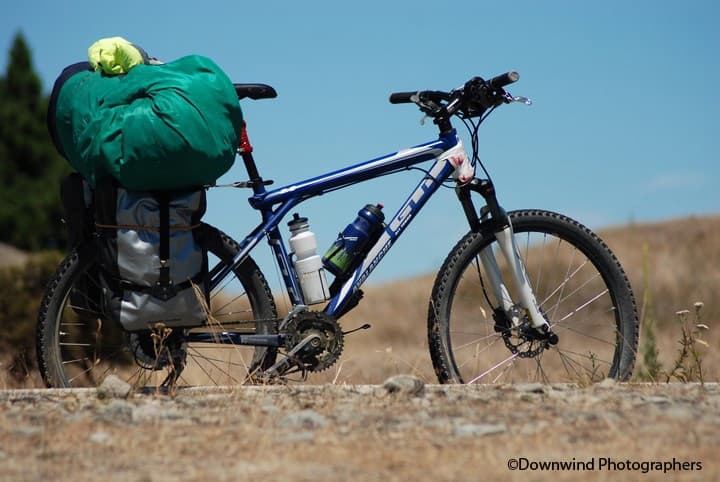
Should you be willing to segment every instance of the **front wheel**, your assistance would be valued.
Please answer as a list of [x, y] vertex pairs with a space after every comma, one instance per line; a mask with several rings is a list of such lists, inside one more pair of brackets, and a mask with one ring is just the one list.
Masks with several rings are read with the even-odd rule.
[[[480, 257], [482, 250], [493, 249], [504, 280], [510, 280], [507, 264], [493, 234], [469, 233], [454, 247], [437, 275], [429, 307], [428, 330], [430, 354], [440, 383], [504, 383], [528, 381], [590, 383], [607, 377], [623, 380], [630, 378], [635, 362], [638, 338], [638, 320], [631, 287], [619, 263], [607, 246], [586, 227], [564, 216], [546, 211], [522, 210], [509, 213], [517, 246], [540, 309], [559, 338], [559, 343], [554, 345], [533, 339], [526, 331], [498, 315], [488, 277]], [[508, 285], [510, 298], [518, 303], [517, 289]]]

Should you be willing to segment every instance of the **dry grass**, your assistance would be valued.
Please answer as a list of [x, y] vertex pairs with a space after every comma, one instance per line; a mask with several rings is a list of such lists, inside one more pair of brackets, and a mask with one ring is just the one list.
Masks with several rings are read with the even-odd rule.
[[[701, 321], [710, 327], [704, 336], [709, 346], [699, 348], [704, 359], [705, 379], [716, 381], [720, 378], [720, 277], [720, 216], [692, 218], [650, 224], [636, 224], [600, 231], [600, 235], [615, 253], [631, 281], [639, 309], [646, 289], [650, 290], [660, 362], [670, 371], [681, 349], [681, 329], [676, 312], [692, 308], [698, 300], [704, 303]], [[340, 367], [333, 367], [330, 373], [312, 377], [312, 381], [325, 382], [335, 380], [348, 383], [379, 383], [388, 375], [398, 373], [412, 373], [429, 382], [434, 382], [435, 377], [427, 350], [427, 308], [434, 278], [430, 275], [383, 285], [371, 285], [365, 289], [365, 297], [357, 308], [342, 319], [343, 327], [350, 329], [367, 322], [373, 325], [373, 329], [349, 335]], [[643, 279], [644, 247], [647, 247], [648, 281]], [[640, 341], [642, 345], [643, 335], [641, 327]]]
[[[693, 307], [695, 302], [702, 301], [704, 305], [701, 321], [711, 328], [704, 334], [708, 347], [700, 347], [700, 354], [703, 358], [704, 378], [708, 381], [718, 381], [720, 373], [720, 299], [717, 295], [720, 289], [720, 216], [692, 218], [650, 224], [633, 224], [602, 231], [600, 235], [616, 254], [631, 280], [639, 308], [644, 297], [650, 294], [652, 315], [656, 321], [655, 329], [660, 363], [670, 372], [680, 349], [681, 330], [675, 312]], [[380, 383], [388, 376], [399, 373], [414, 374], [430, 384], [436, 381], [427, 348], [427, 305], [435, 275], [426, 276], [384, 284], [369, 285], [364, 289], [365, 297], [356, 308], [342, 319], [344, 330], [352, 329], [369, 322], [373, 328], [346, 336], [343, 355], [338, 363], [325, 372], [311, 375], [310, 383], [334, 383], [339, 384]], [[220, 350], [217, 356], [228, 364], [237, 362], [238, 353]], [[32, 377], [19, 385], [26, 387], [36, 385], [39, 377]], [[0, 386], [17, 386], [17, 380], [0, 380]], [[241, 359], [248, 360], [251, 355], [244, 348]], [[648, 270], [647, 279], [643, 279], [643, 268]], [[4, 359], [5, 368], [10, 364], [10, 359]], [[283, 306], [279, 304], [279, 311], [283, 312]]]
[[[430, 383], [435, 383], [426, 342], [427, 304], [434, 276], [366, 287], [364, 301], [341, 321], [347, 330], [370, 322], [374, 328], [347, 336], [341, 362], [309, 380], [326, 386], [242, 387], [190, 396], [180, 391], [176, 398], [135, 395], [132, 400], [98, 401], [91, 395], [43, 391], [38, 400], [23, 394], [0, 405], [0, 480], [224, 480], [480, 480], [664, 480], [717, 480], [720, 468], [717, 462], [720, 392], [715, 384], [704, 387], [693, 384], [620, 385], [545, 389], [542, 394], [512, 386], [436, 387], [428, 387], [421, 397], [394, 397], [359, 391], [353, 385], [382, 383], [390, 374], [411, 373]], [[702, 321], [711, 328], [703, 335], [709, 346], [700, 347], [705, 381], [717, 381], [720, 358], [720, 308], [715, 295], [720, 287], [720, 216], [617, 228], [600, 233], [616, 254], [629, 274], [638, 302], [650, 291], [660, 360], [669, 372], [681, 348], [681, 332], [676, 313], [703, 300]], [[509, 471], [506, 462], [514, 456], [536, 461], [584, 461], [608, 456], [618, 461], [700, 461], [703, 471], [643, 474], [639, 472]], [[287, 424], [284, 418], [308, 409], [328, 421], [321, 428]], [[502, 423], [504, 432], [482, 436], [459, 436], [456, 427]], [[127, 409], [134, 414], [128, 422], [106, 417], [117, 406], [120, 420]], [[644, 262], [648, 269], [647, 280], [642, 279]], [[643, 260], [643, 247], [647, 245], [648, 261]], [[32, 377], [24, 386], [32, 386], [38, 377]]]
[[[429, 387], [417, 397], [387, 395], [382, 389], [367, 386], [251, 387], [220, 391], [179, 393], [176, 398], [138, 394], [128, 400], [98, 400], [93, 392], [18, 394], [0, 404], [0, 477], [9, 480], [300, 480], [455, 481], [500, 480], [717, 480], [720, 467], [716, 461], [719, 421], [716, 415], [720, 394], [717, 386], [675, 385], [663, 386], [599, 386], [583, 389], [556, 385], [540, 393], [523, 391], [511, 386]], [[702, 470], [642, 473], [638, 470], [550, 471], [510, 471], [508, 459], [523, 458], [534, 461], [566, 461], [611, 458], [617, 462], [670, 461], [702, 463]], [[484, 426], [500, 427], [490, 435], [472, 434], [472, 429]], [[311, 417], [298, 421], [298, 415], [310, 412]]]
[[[700, 321], [708, 326], [709, 330], [702, 335], [709, 346], [700, 348], [707, 380], [718, 380], [720, 376], [720, 286], [720, 216], [681, 219], [662, 223], [644, 224], [634, 224], [605, 231], [601, 234], [620, 260], [632, 283], [639, 307], [644, 297], [649, 297], [651, 303], [645, 316], [654, 318], [659, 360], [663, 367], [670, 371], [681, 349], [681, 328], [677, 313], [684, 310], [693, 310], [697, 302], [703, 303]], [[640, 342], [643, 343], [643, 327], [641, 327]], [[647, 280], [643, 274], [643, 269], [647, 269]]]

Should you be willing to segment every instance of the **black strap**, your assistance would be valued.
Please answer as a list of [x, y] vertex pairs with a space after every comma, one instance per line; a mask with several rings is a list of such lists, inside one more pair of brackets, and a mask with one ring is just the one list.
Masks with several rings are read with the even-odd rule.
[[48, 106], [48, 110], [46, 118], [48, 130], [52, 140], [57, 150], [63, 157], [67, 159], [57, 131], [57, 122], [56, 115], [58, 98], [60, 94], [61, 89], [68, 79], [79, 72], [88, 71], [92, 71], [91, 63], [84, 61], [72, 64], [65, 68], [55, 82], [53, 87]]
[[159, 239], [160, 243], [159, 248], [160, 266], [161, 264], [158, 285], [164, 288], [171, 284], [170, 277], [169, 267], [167, 263], [170, 258], [170, 197], [168, 192], [160, 192], [158, 195], [160, 214], [159, 225]]

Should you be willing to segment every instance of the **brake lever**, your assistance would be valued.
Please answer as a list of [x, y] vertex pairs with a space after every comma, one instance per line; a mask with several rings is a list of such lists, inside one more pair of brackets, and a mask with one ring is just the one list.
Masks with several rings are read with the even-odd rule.
[[420, 125], [424, 125], [426, 119], [437, 116], [437, 115], [443, 107], [432, 100], [427, 100], [423, 99], [417, 94], [416, 94], [412, 96], [411, 95], [410, 100], [415, 103], [424, 114], [425, 114], [421, 120]]
[[510, 93], [506, 92], [504, 96], [504, 99], [506, 103], [510, 103], [519, 102], [529, 106], [533, 104], [532, 100], [526, 97], [522, 96], [512, 96]]

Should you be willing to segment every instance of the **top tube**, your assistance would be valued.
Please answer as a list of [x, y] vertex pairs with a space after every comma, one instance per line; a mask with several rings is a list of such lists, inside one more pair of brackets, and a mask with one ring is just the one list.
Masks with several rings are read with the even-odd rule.
[[458, 144], [458, 136], [454, 130], [433, 141], [377, 158], [326, 174], [285, 186], [263, 193], [256, 194], [249, 199], [251, 206], [256, 209], [262, 210], [271, 209], [273, 205], [285, 202], [290, 199], [301, 199], [316, 196], [331, 190], [354, 184], [402, 169], [437, 157], [443, 152]]

